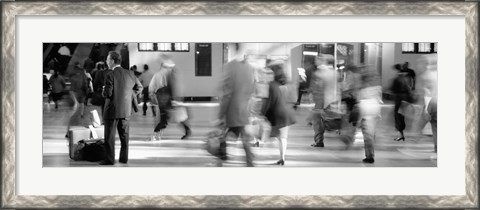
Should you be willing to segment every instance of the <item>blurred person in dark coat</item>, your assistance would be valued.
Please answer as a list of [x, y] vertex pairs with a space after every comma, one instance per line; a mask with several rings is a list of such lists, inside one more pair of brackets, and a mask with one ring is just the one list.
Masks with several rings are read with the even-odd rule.
[[52, 88], [51, 92], [52, 100], [54, 101], [55, 105], [55, 109], [58, 109], [58, 101], [62, 98], [64, 90], [66, 86], [66, 85], [65, 81], [61, 75], [59, 75], [58, 71], [55, 71], [55, 72], [50, 78], [49, 82]]
[[305, 94], [309, 93], [310, 82], [312, 76], [312, 72], [316, 70], [316, 66], [313, 62], [310, 62], [306, 63], [305, 68], [300, 70], [299, 73], [299, 80], [297, 92], [297, 100], [294, 106], [295, 110], [301, 103], [302, 97]]
[[[70, 75], [70, 89], [69, 93], [72, 101], [73, 101], [73, 110], [68, 123], [66, 136], [68, 139], [68, 131], [72, 125], [76, 124], [83, 119], [85, 107], [84, 103], [86, 99], [88, 91], [89, 86], [88, 79], [81, 66], [80, 62], [76, 61], [72, 70], [69, 75]], [[80, 116], [80, 120], [78, 117], [76, 116]]]
[[92, 77], [93, 81], [92, 82], [93, 88], [93, 92], [91, 100], [91, 104], [96, 106], [100, 106], [101, 108], [101, 116], [103, 116], [104, 110], [105, 99], [102, 94], [103, 94], [103, 88], [105, 84], [105, 77], [109, 70], [104, 64], [103, 62], [98, 62], [96, 65], [96, 70], [92, 73]]
[[408, 81], [410, 86], [413, 92], [415, 90], [416, 82], [416, 74], [414, 70], [409, 68], [409, 62], [404, 62], [404, 64], [402, 66], [402, 72], [406, 73], [406, 77], [407, 77], [409, 81]]
[[113, 165], [115, 162], [115, 141], [116, 129], [118, 129], [119, 136], [121, 144], [119, 162], [126, 164], [128, 161], [129, 133], [129, 120], [133, 111], [138, 110], [136, 99], [136, 95], [141, 91], [143, 87], [135, 76], [133, 72], [121, 67], [121, 58], [120, 54], [114, 51], [109, 51], [106, 64], [112, 69], [106, 74], [105, 85], [103, 92], [105, 99], [104, 117], [105, 123], [105, 139], [106, 159], [100, 162], [100, 165]]
[[404, 131], [406, 127], [405, 120], [405, 116], [399, 112], [402, 106], [402, 102], [411, 102], [412, 90], [410, 81], [405, 72], [402, 72], [402, 68], [400, 64], [394, 65], [394, 70], [397, 71], [397, 77], [393, 80], [392, 85], [390, 89], [394, 96], [395, 100], [394, 112], [395, 126], [401, 135], [400, 137], [393, 139], [396, 141], [405, 141]]
[[70, 92], [72, 99], [74, 102], [74, 113], [77, 109], [79, 109], [81, 118], [83, 118], [85, 106], [84, 105], [85, 100], [86, 100], [89, 88], [89, 81], [87, 76], [84, 71], [84, 70], [81, 66], [80, 62], [76, 61], [74, 65], [73, 70], [70, 76], [71, 87], [70, 88]]
[[91, 59], [93, 58], [89, 57], [84, 61], [84, 65], [83, 67], [86, 71], [86, 72], [91, 74], [93, 70], [95, 67], [95, 62]]
[[[220, 124], [226, 126], [228, 129], [228, 133], [233, 133], [237, 138], [241, 137], [246, 155], [246, 165], [249, 167], [253, 167], [253, 155], [250, 147], [249, 142], [252, 137], [246, 132], [245, 127], [249, 122], [250, 113], [248, 109], [248, 102], [254, 93], [255, 89], [254, 78], [254, 67], [245, 62], [244, 57], [244, 46], [241, 44], [235, 44], [234, 50], [236, 55], [236, 58], [224, 65], [224, 76], [222, 82], [222, 92], [220, 104], [219, 118]], [[219, 154], [220, 159], [227, 160], [226, 143], [224, 138], [220, 145]]]
[[[154, 73], [153, 71], [149, 71], [149, 66], [146, 64], [145, 63], [143, 72], [140, 76], [139, 79], [142, 84], [143, 88], [144, 86], [143, 93], [143, 114], [145, 117], [148, 107], [147, 102], [149, 102], [149, 85], [153, 77]], [[156, 115], [155, 107], [151, 106], [153, 116], [157, 116]]]
[[43, 75], [43, 93], [46, 94], [47, 94], [50, 89], [49, 81], [47, 77], [47, 75]]
[[272, 61], [268, 66], [274, 73], [274, 81], [270, 82], [269, 87], [269, 92], [268, 97], [263, 104], [261, 113], [267, 118], [271, 125], [271, 136], [276, 137], [279, 141], [280, 160], [275, 163], [278, 165], [285, 165], [285, 155], [287, 148], [287, 143], [289, 126], [295, 123], [295, 118], [292, 111], [287, 105], [286, 100], [286, 91], [281, 92], [281, 87], [286, 87], [287, 78], [284, 72], [283, 66], [283, 62], [279, 61]]

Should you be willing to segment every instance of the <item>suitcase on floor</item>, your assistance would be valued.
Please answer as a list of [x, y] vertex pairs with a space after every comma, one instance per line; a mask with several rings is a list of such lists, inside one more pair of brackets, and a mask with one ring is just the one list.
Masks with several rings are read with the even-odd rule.
[[95, 138], [97, 139], [85, 140], [80, 140], [77, 144], [77, 149], [75, 149], [74, 154], [74, 160], [84, 160], [92, 162], [100, 161], [105, 159], [106, 157], [106, 151], [104, 145], [104, 139], [102, 138]]
[[68, 139], [69, 155], [71, 159], [74, 159], [75, 155], [75, 150], [77, 147], [79, 141], [81, 140], [85, 140], [95, 138], [103, 138], [104, 134], [104, 127], [102, 126], [97, 127], [92, 129], [96, 132], [96, 137], [92, 132], [90, 128], [81, 126], [71, 126], [68, 132]]

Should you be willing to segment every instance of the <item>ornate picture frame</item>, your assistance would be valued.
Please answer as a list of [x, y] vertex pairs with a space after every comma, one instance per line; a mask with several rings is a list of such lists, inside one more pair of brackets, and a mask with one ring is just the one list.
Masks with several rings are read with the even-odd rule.
[[[129, 207], [133, 208], [146, 207], [180, 208], [271, 208], [292, 207], [315, 208], [425, 208], [478, 208], [478, 94], [478, 2], [433, 2], [429, 1], [407, 2], [294, 2], [254, 2], [232, 1], [223, 2], [207, 1], [186, 2], [182, 1], [150, 2], [32, 2], [11, 2], [1, 2], [2, 18], [2, 97], [2, 179], [1, 194], [2, 208], [122, 208]], [[16, 165], [15, 134], [16, 129], [15, 90], [16, 66], [15, 19], [21, 15], [460, 15], [465, 17], [466, 41], [465, 51], [466, 87], [466, 125], [465, 194], [456, 196], [443, 196], [433, 195], [411, 196], [405, 195], [385, 196], [368, 195], [330, 196], [316, 195], [294, 196], [281, 195], [273, 196], [236, 195], [174, 196], [95, 196], [91, 195], [79, 196], [22, 196], [16, 194]]]

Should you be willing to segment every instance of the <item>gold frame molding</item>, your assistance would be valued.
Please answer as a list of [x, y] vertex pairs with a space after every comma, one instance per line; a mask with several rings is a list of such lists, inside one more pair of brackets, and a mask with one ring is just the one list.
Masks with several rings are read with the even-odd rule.
[[[137, 207], [186, 208], [263, 208], [297, 207], [306, 208], [433, 208], [478, 208], [478, 135], [478, 52], [478, 2], [377, 2], [254, 2], [232, 1], [221, 2], [217, 1], [171, 2], [34, 2], [12, 2], [2, 2], [2, 64], [1, 83], [2, 143], [1, 208], [133, 208]], [[466, 158], [465, 162], [466, 188], [465, 195], [457, 196], [377, 196], [373, 195], [363, 196], [356, 195], [346, 196], [321, 196], [317, 195], [299, 196], [220, 196], [73, 196], [20, 196], [15, 193], [15, 49], [15, 19], [17, 15], [460, 15], [465, 16], [466, 40], [465, 52], [466, 82], [466, 107], [467, 113], [465, 117], [466, 127]]]

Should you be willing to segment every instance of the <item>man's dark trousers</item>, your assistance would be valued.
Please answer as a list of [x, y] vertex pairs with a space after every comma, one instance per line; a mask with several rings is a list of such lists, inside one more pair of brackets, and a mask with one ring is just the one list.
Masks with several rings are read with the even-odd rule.
[[105, 138], [106, 160], [111, 163], [114, 163], [115, 159], [115, 148], [114, 150], [115, 143], [115, 139], [116, 131], [118, 130], [121, 146], [119, 162], [124, 163], [128, 163], [128, 156], [129, 134], [128, 136], [129, 128], [129, 118], [120, 118], [118, 119], [111, 119], [105, 120]]

